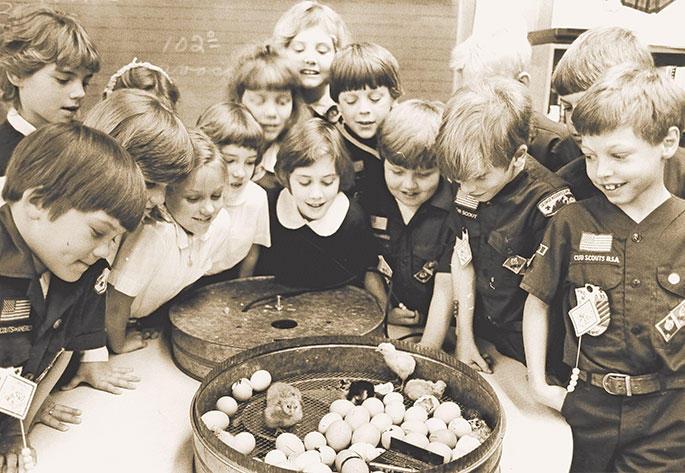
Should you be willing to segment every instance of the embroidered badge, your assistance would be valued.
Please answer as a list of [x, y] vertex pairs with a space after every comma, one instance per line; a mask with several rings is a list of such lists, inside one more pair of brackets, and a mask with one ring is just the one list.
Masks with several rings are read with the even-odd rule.
[[597, 336], [602, 334], [608, 328], [610, 320], [610, 309], [608, 301], [608, 297], [605, 292], [597, 285], [587, 284], [583, 287], [574, 289], [578, 306], [588, 301], [592, 304], [599, 318], [597, 322], [594, 326], [585, 331], [592, 336]]
[[479, 202], [478, 200], [463, 192], [462, 192], [461, 187], [457, 192], [456, 198], [454, 202], [458, 206], [473, 210], [475, 210], [478, 208]]
[[685, 324], [685, 299], [669, 312], [670, 313], [655, 325], [656, 328], [664, 339], [665, 342], [669, 342], [673, 337]]
[[380, 230], [383, 231], [387, 230], [388, 221], [387, 217], [386, 217], [371, 215], [370, 218], [370, 223], [372, 228], [376, 230]]
[[95, 292], [99, 295], [101, 295], [105, 293], [107, 286], [107, 281], [110, 270], [109, 268], [104, 268], [102, 272], [95, 282], [94, 288]]
[[20, 325], [18, 326], [6, 326], [0, 327], [0, 335], [15, 333], [23, 333], [30, 332], [34, 326], [30, 325]]
[[358, 173], [364, 170], [364, 162], [361, 160], [357, 161], [353, 161], [353, 168], [355, 173]]
[[20, 376], [12, 369], [6, 369], [0, 368], [0, 412], [19, 419], [23, 420], [27, 414], [36, 389], [37, 384]]
[[540, 211], [545, 217], [549, 217], [555, 214], [566, 205], [575, 201], [575, 197], [567, 187], [556, 192], [540, 201], [537, 206]]
[[518, 255], [514, 255], [507, 258], [502, 265], [502, 266], [516, 274], [520, 274], [526, 265], [527, 267], [528, 259]]
[[544, 256], [548, 250], [548, 248], [546, 245], [540, 244], [537, 250], [536, 249], [536, 254], [541, 255], [539, 256]]
[[13, 322], [29, 319], [31, 306], [29, 300], [17, 299], [3, 299], [1, 308], [0, 309], [0, 322]]
[[599, 252], [607, 252], [611, 251], [612, 243], [612, 235], [608, 234], [597, 234], [582, 232], [579, 248], [580, 251]]
[[425, 263], [421, 269], [416, 273], [413, 276], [415, 279], [424, 284], [428, 282], [433, 276], [436, 269], [438, 265], [438, 261], [430, 261]]
[[468, 230], [464, 228], [462, 231], [462, 238], [456, 237], [455, 244], [451, 260], [451, 265], [455, 264], [455, 255], [461, 267], [467, 265], [472, 259], [472, 255], [469, 240]]

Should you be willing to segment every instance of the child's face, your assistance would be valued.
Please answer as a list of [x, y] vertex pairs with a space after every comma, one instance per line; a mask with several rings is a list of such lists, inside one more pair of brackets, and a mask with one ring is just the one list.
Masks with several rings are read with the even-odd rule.
[[50, 123], [67, 122], [75, 119], [85, 93], [85, 90], [92, 75], [89, 71], [84, 68], [74, 70], [60, 68], [53, 62], [45, 66], [29, 76], [12, 79], [12, 83], [18, 87], [20, 107], [18, 111], [28, 122], [37, 127]]
[[433, 196], [438, 186], [440, 178], [439, 168], [435, 167], [428, 169], [409, 169], [395, 165], [386, 160], [384, 162], [384, 172], [386, 184], [388, 189], [395, 199], [408, 207], [416, 209]]
[[327, 212], [339, 191], [339, 177], [332, 158], [320, 158], [312, 166], [296, 168], [289, 177], [289, 187], [300, 213], [305, 219], [314, 220], [322, 218]]
[[168, 189], [166, 197], [166, 205], [170, 213], [176, 221], [180, 225], [189, 233], [197, 235], [205, 233], [209, 228], [212, 220], [222, 208], [222, 198], [226, 175], [214, 166], [210, 165], [205, 165], [193, 171], [189, 177], [179, 184]]
[[507, 184], [513, 180], [517, 173], [514, 161], [512, 161], [508, 168], [504, 168], [488, 166], [483, 173], [463, 181], [458, 181], [460, 185], [461, 190], [475, 199], [480, 202], [488, 202], [498, 194]]
[[578, 92], [573, 94], [563, 95], [560, 96], [560, 100], [563, 111], [564, 120], [568, 130], [572, 137], [579, 147], [582, 145], [581, 138], [575, 129], [572, 120], [572, 115], [573, 111], [584, 94], [586, 92]]
[[41, 262], [55, 275], [66, 282], [73, 282], [78, 280], [87, 269], [99, 259], [107, 257], [113, 249], [114, 240], [123, 234], [125, 230], [116, 218], [112, 217], [102, 210], [93, 212], [83, 212], [72, 209], [51, 221], [48, 210], [40, 208], [36, 214], [38, 224], [33, 228], [39, 229], [39, 234], [25, 237], [32, 250]]
[[347, 91], [339, 93], [339, 103], [341, 114], [346, 125], [356, 134], [361, 138], [366, 139], [374, 138], [379, 127], [393, 106], [394, 102], [387, 87], [383, 86], [372, 89], [367, 86], [361, 90]]
[[664, 160], [672, 156], [673, 152], [668, 152], [663, 143], [652, 145], [637, 136], [630, 127], [623, 127], [608, 133], [592, 136], [582, 136], [582, 150], [586, 157], [587, 175], [596, 187], [603, 192], [609, 201], [621, 208], [637, 208], [648, 207], [654, 196], [664, 188], [663, 172]]
[[166, 183], [160, 183], [146, 180], [146, 194], [147, 198], [144, 213], [144, 218], [149, 218], [153, 209], [164, 204], [166, 195], [167, 185]]
[[322, 27], [313, 27], [299, 32], [292, 40], [285, 51], [293, 71], [299, 79], [301, 86], [305, 89], [312, 89], [328, 84], [330, 67], [335, 54], [335, 48], [331, 37]]
[[243, 94], [241, 101], [249, 110], [262, 127], [266, 142], [270, 143], [277, 139], [287, 124], [293, 110], [293, 103], [292, 92], [289, 90], [261, 89], [255, 90], [247, 89]]
[[228, 172], [227, 191], [235, 194], [240, 192], [251, 178], [254, 172], [257, 159], [257, 151], [251, 148], [230, 144], [221, 147], [221, 152], [224, 162], [226, 163]]

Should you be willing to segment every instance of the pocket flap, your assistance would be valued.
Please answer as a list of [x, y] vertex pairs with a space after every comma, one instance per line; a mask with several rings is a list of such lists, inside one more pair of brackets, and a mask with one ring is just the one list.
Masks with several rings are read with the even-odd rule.
[[657, 268], [657, 278], [659, 285], [666, 290], [679, 296], [685, 298], [685, 268], [681, 267], [661, 266]]

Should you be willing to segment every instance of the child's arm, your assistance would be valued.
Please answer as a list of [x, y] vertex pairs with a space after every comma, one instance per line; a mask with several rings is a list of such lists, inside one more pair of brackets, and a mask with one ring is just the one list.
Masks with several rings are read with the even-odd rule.
[[547, 350], [549, 305], [529, 293], [525, 303], [523, 317], [523, 337], [529, 384], [536, 400], [541, 403], [560, 411], [567, 392], [564, 388], [557, 386], [551, 386], [547, 384], [545, 374]]
[[480, 371], [491, 373], [489, 360], [481, 354], [475, 340], [473, 324], [475, 301], [475, 272], [472, 262], [462, 265], [458, 259], [453, 256], [451, 268], [453, 289], [454, 292], [457, 316], [457, 343], [455, 356], [464, 363]]
[[433, 293], [429, 307], [426, 323], [422, 337], [419, 343], [421, 345], [437, 349], [441, 348], [447, 333], [449, 327], [452, 314], [452, 283], [450, 273], [438, 272], [435, 277]]
[[252, 244], [251, 248], [246, 256], [240, 264], [239, 273], [239, 277], [242, 278], [253, 276], [260, 252], [260, 245]]
[[147, 341], [144, 341], [140, 333], [136, 331], [127, 332], [126, 327], [131, 314], [131, 306], [134, 298], [119, 291], [110, 285], [107, 291], [107, 297], [105, 323], [109, 345], [113, 352], [118, 353], [123, 353], [133, 351], [147, 346]]
[[382, 311], [385, 312], [387, 303], [387, 297], [384, 279], [383, 276], [376, 272], [372, 271], [366, 271], [364, 279], [364, 287], [376, 300]]

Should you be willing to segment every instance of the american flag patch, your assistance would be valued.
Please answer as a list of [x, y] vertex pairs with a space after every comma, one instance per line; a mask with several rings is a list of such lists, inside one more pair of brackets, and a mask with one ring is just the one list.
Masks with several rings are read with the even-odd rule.
[[31, 306], [29, 300], [2, 299], [2, 306], [0, 310], [0, 322], [7, 322], [23, 320], [29, 318]]
[[456, 205], [467, 208], [472, 210], [476, 210], [479, 204], [478, 200], [463, 192], [459, 189], [456, 196], [455, 203]]
[[612, 245], [612, 235], [606, 234], [595, 234], [583, 232], [581, 238], [579, 246], [580, 251], [601, 252], [610, 252]]

